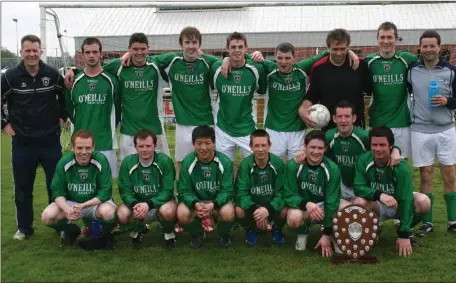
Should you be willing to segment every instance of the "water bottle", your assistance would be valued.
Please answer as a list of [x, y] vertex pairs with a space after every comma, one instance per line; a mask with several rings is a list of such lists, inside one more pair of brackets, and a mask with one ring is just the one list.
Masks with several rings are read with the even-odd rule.
[[95, 220], [92, 221], [91, 234], [92, 238], [96, 238], [100, 237], [101, 232], [100, 231], [100, 225], [99, 221]]
[[437, 107], [431, 103], [430, 100], [433, 97], [439, 94], [439, 86], [437, 81], [436, 80], [432, 80], [429, 86], [428, 93], [428, 104], [430, 108], [435, 107]]

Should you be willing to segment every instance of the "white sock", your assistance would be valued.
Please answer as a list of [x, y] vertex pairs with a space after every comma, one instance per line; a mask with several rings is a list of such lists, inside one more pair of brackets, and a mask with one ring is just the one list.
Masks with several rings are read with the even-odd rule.
[[165, 240], [174, 239], [175, 237], [174, 233], [172, 232], [170, 233], [164, 233], [164, 236]]

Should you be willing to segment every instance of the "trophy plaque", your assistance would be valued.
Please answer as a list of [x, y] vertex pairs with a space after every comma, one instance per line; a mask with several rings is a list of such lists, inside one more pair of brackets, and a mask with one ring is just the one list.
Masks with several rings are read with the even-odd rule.
[[379, 263], [376, 257], [372, 255], [372, 250], [375, 246], [378, 240], [380, 233], [380, 219], [375, 213], [365, 208], [355, 205], [350, 205], [335, 213], [337, 214], [333, 218], [333, 234], [335, 242], [343, 254], [334, 254], [331, 261], [335, 264], [344, 263], [350, 263], [354, 262], [359, 263]]

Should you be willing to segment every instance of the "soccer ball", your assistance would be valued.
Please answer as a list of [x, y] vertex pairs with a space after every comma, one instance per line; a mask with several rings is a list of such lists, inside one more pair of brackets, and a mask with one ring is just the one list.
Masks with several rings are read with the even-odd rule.
[[329, 110], [324, 105], [320, 104], [316, 104], [311, 107], [310, 108], [310, 119], [314, 122], [316, 130], [317, 129], [321, 129], [328, 125], [329, 122], [331, 117]]

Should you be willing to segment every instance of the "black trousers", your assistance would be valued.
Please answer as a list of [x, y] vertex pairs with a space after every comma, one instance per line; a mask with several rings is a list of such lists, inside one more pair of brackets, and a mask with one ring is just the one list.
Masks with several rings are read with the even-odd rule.
[[50, 187], [57, 163], [60, 159], [62, 155], [60, 141], [60, 135], [56, 133], [51, 135], [40, 138], [28, 138], [17, 136], [12, 137], [12, 164], [13, 170], [16, 213], [17, 226], [20, 231], [28, 236], [33, 234], [33, 191], [37, 168], [41, 164], [46, 176], [46, 184], [47, 188], [48, 202], [52, 202], [52, 196]]

